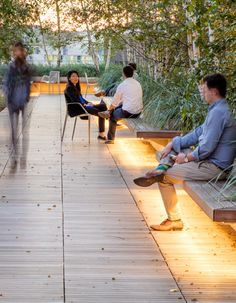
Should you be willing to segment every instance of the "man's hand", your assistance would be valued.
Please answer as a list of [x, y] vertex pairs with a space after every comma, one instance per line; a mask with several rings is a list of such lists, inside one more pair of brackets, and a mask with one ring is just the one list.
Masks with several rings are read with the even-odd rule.
[[186, 163], [185, 158], [186, 160], [186, 155], [184, 153], [180, 153], [176, 156], [173, 156], [172, 158], [175, 162], [175, 163], [179, 164]]
[[168, 143], [161, 153], [161, 158], [159, 159], [162, 159], [166, 157], [171, 151], [173, 147], [173, 145], [171, 141], [170, 143]]

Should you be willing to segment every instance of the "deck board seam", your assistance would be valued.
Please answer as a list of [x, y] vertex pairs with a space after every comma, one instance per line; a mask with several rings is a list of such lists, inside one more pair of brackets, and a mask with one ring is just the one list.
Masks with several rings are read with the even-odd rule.
[[[65, 234], [64, 207], [64, 201], [63, 197], [64, 197], [63, 178], [63, 150], [62, 143], [63, 143], [61, 140], [60, 147], [60, 156], [61, 162], [60, 160], [60, 165], [61, 171], [60, 169], [61, 177], [61, 197], [62, 215], [62, 227], [61, 225], [62, 233], [62, 258], [63, 266], [62, 264], [63, 271], [62, 276], [63, 274], [63, 302], [66, 303], [66, 295], [65, 268]], [[60, 96], [60, 137], [61, 139], [62, 131], [62, 105], [61, 94]]]

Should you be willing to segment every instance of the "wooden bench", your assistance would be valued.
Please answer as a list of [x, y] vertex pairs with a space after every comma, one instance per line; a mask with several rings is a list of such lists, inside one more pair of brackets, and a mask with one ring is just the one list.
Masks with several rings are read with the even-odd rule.
[[[151, 139], [152, 138], [168, 139], [172, 138], [181, 134], [181, 132], [180, 131], [170, 130], [164, 130], [155, 128], [149, 125], [145, 122], [144, 121], [142, 117], [137, 117], [139, 118], [133, 118], [122, 119], [122, 123], [128, 127], [132, 132], [134, 132], [137, 138]], [[113, 98], [114, 97], [103, 97], [104, 102], [109, 106], [110, 105]]]
[[[236, 222], [236, 160], [235, 158], [233, 172], [232, 170], [231, 174], [235, 179], [235, 184], [232, 184], [229, 188], [225, 188], [226, 181], [214, 181], [214, 180], [206, 182], [207, 181], [185, 181], [183, 185], [184, 189], [189, 195], [199, 206], [213, 221], [220, 222]], [[152, 145], [155, 150], [159, 151], [164, 148], [164, 146], [152, 140], [149, 140], [150, 144]], [[233, 199], [231, 198], [233, 195]]]
[[154, 128], [149, 125], [143, 121], [142, 117], [141, 117], [133, 119], [131, 118], [126, 119], [122, 119], [123, 123], [132, 131], [134, 132], [137, 138], [151, 139], [152, 138], [165, 138], [167, 139], [172, 138], [181, 134], [181, 132], [180, 131], [170, 130], [165, 130]]
[[224, 188], [226, 181], [218, 181], [216, 182], [212, 181], [208, 182], [202, 181], [185, 181], [184, 184], [184, 189], [190, 196], [203, 210], [213, 221], [220, 222], [236, 222], [236, 197], [235, 199], [236, 191], [236, 183], [228, 188]]

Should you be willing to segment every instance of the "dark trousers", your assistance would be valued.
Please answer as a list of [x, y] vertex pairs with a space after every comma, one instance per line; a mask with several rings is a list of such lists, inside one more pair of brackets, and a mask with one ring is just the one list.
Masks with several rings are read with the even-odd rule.
[[114, 140], [115, 138], [116, 129], [117, 125], [117, 121], [121, 120], [123, 118], [136, 118], [141, 114], [132, 114], [122, 109], [121, 105], [120, 107], [117, 107], [111, 114], [111, 116], [109, 122], [108, 140]]
[[115, 83], [111, 85], [105, 90], [105, 96], [114, 96], [114, 95], [116, 91], [116, 89], [118, 85], [119, 84]]
[[90, 114], [98, 117], [99, 127], [99, 132], [105, 132], [105, 119], [98, 116], [98, 113], [104, 111], [108, 110], [107, 109], [106, 103], [102, 102], [101, 103], [97, 105], [93, 105], [92, 107], [86, 107], [87, 112]]

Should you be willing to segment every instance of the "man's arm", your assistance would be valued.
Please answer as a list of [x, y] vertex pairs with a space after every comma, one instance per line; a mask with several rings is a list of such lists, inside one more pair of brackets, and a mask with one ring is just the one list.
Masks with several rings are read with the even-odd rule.
[[109, 108], [110, 111], [114, 109], [118, 106], [120, 105], [122, 98], [122, 87], [120, 84], [117, 88], [116, 92], [114, 96], [111, 104]]
[[207, 158], [207, 157], [213, 153], [218, 144], [224, 130], [226, 121], [225, 114], [221, 112], [223, 111], [218, 110], [214, 110], [208, 117], [208, 119], [205, 126], [204, 137], [200, 140], [199, 144], [196, 149], [192, 152], [193, 157], [198, 161], [200, 161]]
[[197, 144], [200, 136], [202, 133], [202, 125], [198, 127], [191, 132], [182, 137], [180, 136], [174, 138], [172, 142], [172, 148], [178, 153], [183, 149], [188, 148]]

